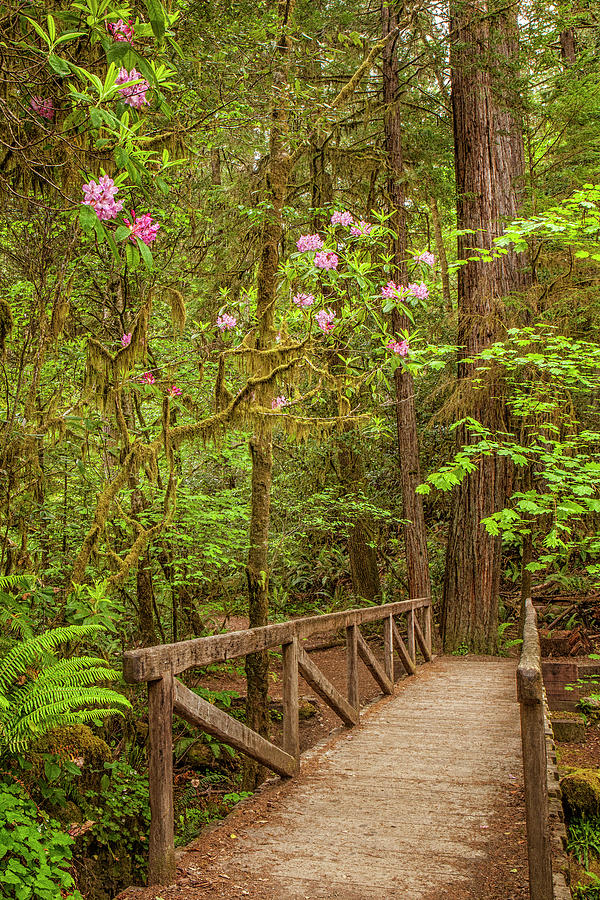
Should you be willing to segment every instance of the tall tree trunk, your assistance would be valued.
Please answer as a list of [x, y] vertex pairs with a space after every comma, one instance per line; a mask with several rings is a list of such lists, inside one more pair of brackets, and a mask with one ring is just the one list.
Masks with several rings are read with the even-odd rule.
[[[430, 596], [431, 590], [425, 524], [422, 498], [415, 490], [421, 482], [413, 377], [400, 366], [395, 371], [397, 431], [403, 506], [404, 532], [409, 593], [411, 598]], [[387, 41], [383, 50], [383, 92], [385, 108], [385, 144], [388, 168], [388, 194], [393, 213], [390, 223], [396, 235], [391, 247], [394, 270], [398, 281], [406, 281], [406, 226], [402, 128], [398, 103], [399, 83], [398, 62], [396, 52], [396, 39]], [[381, 10], [383, 38], [389, 35], [397, 25], [397, 16], [391, 4], [383, 0]], [[407, 319], [396, 310], [392, 313], [392, 328], [397, 333], [406, 330], [409, 324]]]
[[[503, 89], [494, 90], [490, 68], [490, 35], [493, 28], [509, 27], [507, 21], [491, 23], [485, 0], [451, 3], [451, 67], [457, 197], [457, 227], [472, 232], [458, 237], [458, 259], [469, 258], [473, 244], [489, 250], [494, 237], [500, 233], [502, 216], [513, 214], [518, 204], [515, 188], [523, 173], [514, 115], [497, 101]], [[445, 649], [450, 652], [463, 643], [476, 652], [494, 652], [497, 644], [498, 597], [501, 559], [501, 540], [488, 534], [480, 520], [504, 506], [509, 482], [506, 464], [501, 458], [485, 457], [455, 491], [449, 533], [444, 584], [442, 635]], [[475, 389], [470, 383], [474, 367], [465, 360], [474, 357], [499, 337], [503, 315], [501, 298], [523, 283], [515, 255], [489, 263], [472, 261], [458, 269], [458, 342], [461, 349], [458, 371], [460, 395], [464, 411], [492, 429], [503, 427], [505, 414], [501, 385], [491, 377], [485, 389]], [[495, 47], [505, 54], [515, 36], [507, 33], [504, 38], [496, 31]], [[459, 446], [470, 440], [463, 429], [458, 435]]]
[[[268, 177], [268, 200], [271, 206], [262, 229], [261, 250], [257, 279], [257, 323], [256, 350], [265, 350], [275, 345], [274, 318], [280, 243], [282, 232], [282, 213], [290, 169], [290, 159], [285, 142], [287, 127], [286, 93], [289, 46], [287, 31], [293, 12], [294, 0], [279, 0], [278, 7], [280, 29], [273, 81], [273, 106], [271, 120]], [[251, 484], [252, 488], [249, 553], [246, 570], [249, 599], [249, 623], [251, 628], [267, 625], [269, 580], [268, 545], [270, 518], [270, 496], [272, 480], [272, 426], [264, 420], [256, 429], [250, 441], [252, 468]], [[246, 658], [247, 694], [246, 717], [247, 725], [265, 737], [269, 734], [268, 693], [268, 652], [250, 653]], [[246, 790], [253, 790], [264, 778], [264, 769], [252, 760], [246, 760], [244, 770], [243, 783]], [[273, 393], [271, 386], [258, 385], [255, 392], [258, 405], [269, 408]], [[255, 375], [268, 374], [258, 370]]]

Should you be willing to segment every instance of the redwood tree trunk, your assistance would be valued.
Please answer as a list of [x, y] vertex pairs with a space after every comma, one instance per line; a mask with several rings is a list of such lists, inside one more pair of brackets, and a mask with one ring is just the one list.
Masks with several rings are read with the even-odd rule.
[[[426, 533], [422, 498], [415, 490], [421, 482], [418, 440], [413, 381], [412, 375], [399, 366], [395, 373], [397, 430], [403, 509], [408, 586], [410, 598], [431, 596]], [[395, 40], [388, 40], [383, 51], [383, 92], [385, 108], [385, 144], [388, 166], [388, 193], [393, 212], [390, 224], [397, 236], [391, 248], [396, 280], [406, 283], [406, 223], [401, 119], [398, 105], [399, 79]], [[381, 11], [383, 37], [391, 33], [397, 24], [397, 18], [392, 6], [383, 0]], [[408, 328], [408, 320], [395, 310], [392, 316], [392, 329], [397, 333]]]
[[[451, 67], [457, 197], [457, 227], [473, 232], [458, 237], [458, 258], [469, 258], [472, 247], [490, 248], [494, 237], [500, 233], [502, 216], [512, 215], [517, 207], [517, 194], [524, 159], [518, 148], [517, 119], [506, 104], [498, 103], [503, 91], [492, 80], [490, 61], [490, 36], [493, 28], [508, 27], [507, 20], [492, 23], [484, 0], [452, 3], [451, 10]], [[442, 634], [445, 650], [452, 651], [462, 643], [475, 652], [495, 652], [497, 642], [498, 597], [501, 559], [501, 539], [489, 535], [480, 521], [505, 505], [509, 480], [504, 460], [486, 456], [455, 491], [448, 541], [444, 587]], [[503, 426], [505, 415], [502, 387], [491, 375], [485, 388], [475, 389], [470, 383], [474, 368], [465, 360], [479, 353], [500, 336], [503, 313], [501, 298], [524, 283], [516, 255], [489, 263], [472, 261], [458, 269], [458, 342], [461, 349], [458, 373], [463, 412], [476, 418], [492, 430]], [[496, 29], [495, 51], [506, 53], [515, 35], [499, 36]], [[469, 436], [463, 431], [457, 435], [459, 446], [469, 442]]]

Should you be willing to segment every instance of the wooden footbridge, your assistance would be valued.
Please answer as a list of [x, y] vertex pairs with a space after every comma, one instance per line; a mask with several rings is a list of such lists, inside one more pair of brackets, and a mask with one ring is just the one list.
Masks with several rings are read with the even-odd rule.
[[[514, 660], [491, 658], [432, 657], [431, 600], [419, 599], [304, 619], [125, 653], [124, 671], [127, 682], [148, 682], [149, 712], [151, 829], [149, 851], [149, 884], [171, 885], [176, 876], [173, 829], [172, 721], [174, 713], [265, 765], [283, 778], [267, 812], [251, 812], [235, 824], [234, 844], [196, 866], [198, 888], [183, 897], [264, 898], [271, 900], [312, 900], [318, 898], [398, 900], [436, 900], [487, 895], [459, 891], [486, 862], [488, 835], [502, 790], [524, 761], [531, 900], [566, 900], [570, 895], [560, 874], [552, 868], [552, 828], [547, 781], [548, 741], [535, 612], [529, 600], [522, 658], [517, 671], [518, 704]], [[283, 662], [283, 741], [279, 747], [193, 693], [177, 676], [190, 669], [281, 646]], [[299, 734], [299, 676], [336, 712], [346, 728], [300, 767]], [[309, 637], [345, 628], [347, 668], [345, 693], [321, 673], [302, 645]], [[358, 681], [361, 659], [385, 696], [361, 716]], [[375, 621], [383, 624], [383, 653], [376, 654], [359, 629]], [[395, 653], [407, 678], [396, 681]], [[161, 889], [161, 899], [183, 895]], [[218, 881], [206, 879], [217, 865]]]

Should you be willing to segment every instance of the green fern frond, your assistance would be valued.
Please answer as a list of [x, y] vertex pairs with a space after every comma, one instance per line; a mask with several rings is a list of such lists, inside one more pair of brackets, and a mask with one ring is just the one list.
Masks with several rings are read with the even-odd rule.
[[37, 710], [41, 715], [46, 714], [48, 710], [59, 707], [63, 702], [71, 708], [79, 706], [96, 705], [100, 700], [104, 702], [110, 700], [117, 706], [123, 705], [129, 707], [129, 701], [122, 695], [115, 691], [105, 688], [77, 685], [65, 685], [63, 686], [49, 686], [47, 690], [29, 693], [23, 700], [12, 705], [19, 717], [35, 714]]
[[103, 659], [95, 656], [85, 656], [57, 659], [49, 654], [66, 641], [78, 641], [91, 636], [102, 629], [96, 625], [59, 627], [22, 642], [12, 649], [0, 663], [0, 750], [22, 751], [32, 745], [38, 738], [59, 726], [96, 721], [110, 715], [123, 715], [132, 707], [126, 697], [114, 690], [98, 684], [117, 681], [120, 675]]
[[0, 737], [10, 751], [15, 752], [22, 751], [28, 748], [38, 739], [53, 729], [61, 726], [83, 724], [90, 722], [96, 722], [113, 715], [124, 715], [125, 710], [116, 710], [111, 707], [101, 708], [87, 709], [63, 712], [60, 716], [33, 725], [29, 724], [25, 729], [20, 722], [14, 730], [0, 730]]
[[0, 590], [5, 591], [11, 590], [17, 587], [20, 588], [29, 588], [31, 585], [32, 576], [21, 574], [14, 574], [10, 575], [6, 575], [0, 576]]
[[29, 666], [39, 662], [41, 657], [50, 653], [62, 644], [72, 641], [80, 641], [93, 635], [100, 631], [100, 626], [94, 625], [83, 625], [81, 626], [69, 626], [52, 629], [19, 644], [11, 650], [0, 663], [0, 692], [5, 693], [8, 686], [24, 674]]

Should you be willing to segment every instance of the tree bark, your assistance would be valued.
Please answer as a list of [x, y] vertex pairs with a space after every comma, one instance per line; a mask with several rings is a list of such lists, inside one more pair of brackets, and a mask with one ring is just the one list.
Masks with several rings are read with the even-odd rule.
[[[485, 0], [455, 2], [451, 6], [451, 67], [457, 197], [457, 227], [472, 231], [458, 237], [458, 259], [471, 257], [473, 246], [488, 249], [501, 230], [502, 217], [514, 215], [518, 202], [517, 187], [524, 171], [514, 110], [498, 105], [502, 89], [493, 83], [490, 62], [490, 30], [496, 28], [495, 48], [505, 54], [516, 39], [508, 20], [491, 22]], [[509, 482], [506, 464], [501, 458], [484, 457], [455, 491], [449, 532], [444, 583], [442, 635], [445, 651], [453, 651], [461, 644], [478, 653], [494, 652], [497, 644], [498, 597], [501, 559], [501, 539], [489, 535], [480, 521], [505, 505]], [[459, 398], [463, 414], [471, 415], [492, 430], [502, 427], [506, 418], [501, 384], [490, 375], [486, 387], [477, 389], [470, 383], [474, 366], [467, 362], [500, 336], [503, 319], [502, 297], [524, 283], [515, 254], [490, 262], [471, 261], [460, 267], [458, 277]], [[469, 436], [462, 428], [458, 436], [459, 447], [469, 442]], [[507, 28], [507, 34], [498, 36], [499, 28]]]
[[[410, 598], [430, 596], [431, 591], [426, 534], [422, 497], [415, 490], [421, 482], [413, 376], [400, 366], [395, 370], [397, 434], [402, 495], [408, 587]], [[395, 40], [388, 40], [383, 50], [383, 93], [385, 108], [385, 145], [388, 165], [387, 184], [389, 200], [393, 213], [390, 224], [396, 235], [391, 247], [393, 266], [398, 281], [406, 281], [406, 226], [402, 127], [397, 99], [399, 91], [399, 76]], [[383, 0], [381, 11], [383, 37], [389, 35], [397, 25], [397, 16], [392, 6]], [[395, 333], [406, 330], [409, 324], [407, 318], [395, 310], [392, 315], [392, 327]]]
[[[282, 212], [291, 164], [285, 143], [287, 124], [286, 92], [289, 43], [287, 32], [293, 12], [294, 0], [278, 0], [280, 30], [273, 82], [273, 101], [267, 182], [267, 195], [271, 206], [262, 229], [261, 250], [257, 279], [257, 318], [256, 349], [263, 350], [275, 345], [274, 317], [280, 242], [282, 234]], [[249, 623], [251, 628], [266, 625], [268, 618], [268, 589], [269, 581], [268, 544], [270, 520], [270, 496], [272, 480], [272, 426], [266, 419], [256, 430], [250, 442], [252, 466], [252, 490], [249, 551], [246, 571], [249, 603]], [[264, 737], [269, 734], [268, 691], [268, 653], [264, 651], [247, 655], [246, 661], [247, 691], [246, 724]], [[253, 790], [265, 777], [264, 768], [251, 759], [244, 764], [243, 784], [245, 790]], [[273, 391], [269, 385], [259, 385], [256, 389], [256, 402], [263, 407], [270, 407]], [[254, 375], [268, 374], [257, 370]]]

